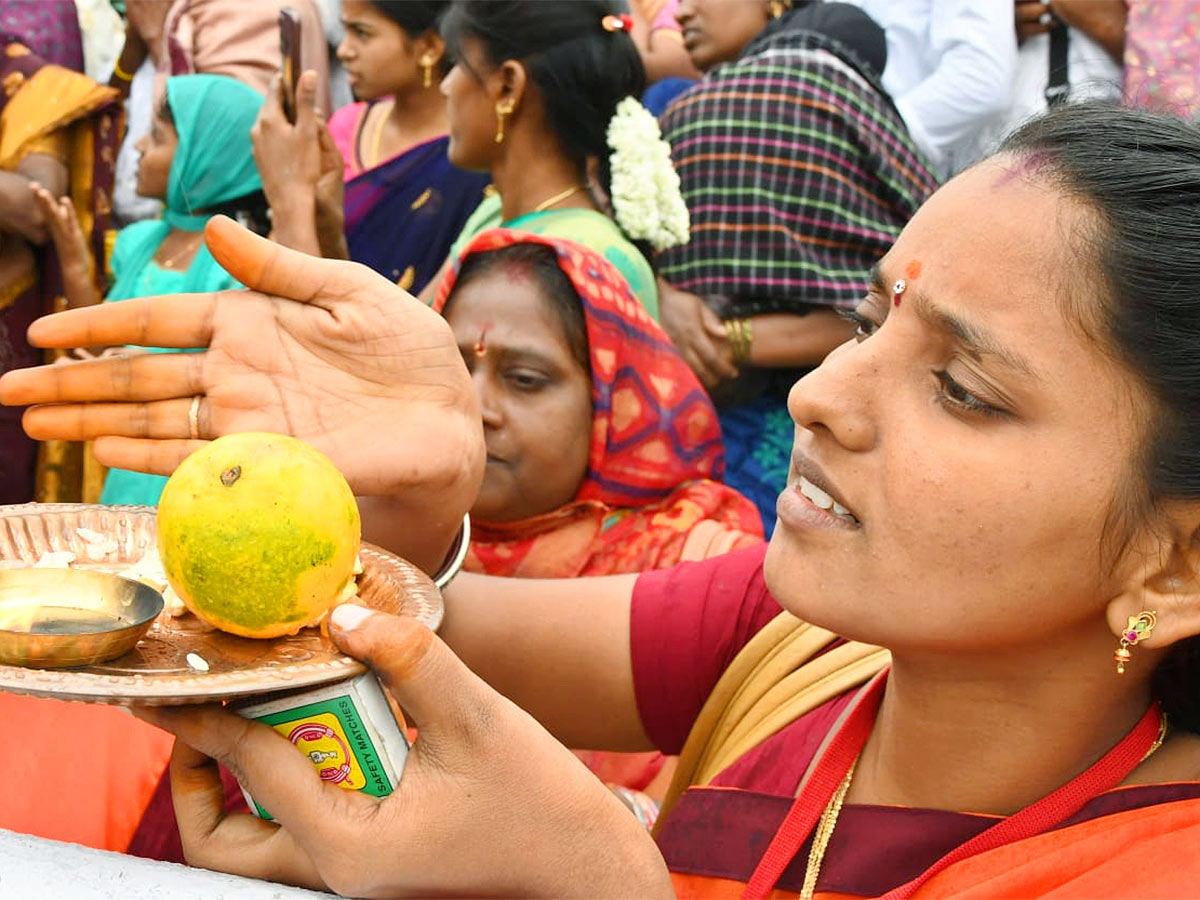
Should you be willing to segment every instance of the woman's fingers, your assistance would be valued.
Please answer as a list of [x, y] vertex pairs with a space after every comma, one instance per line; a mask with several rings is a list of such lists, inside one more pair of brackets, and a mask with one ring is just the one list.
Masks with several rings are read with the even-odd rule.
[[38, 182], [31, 182], [30, 187], [35, 203], [44, 216], [48, 218], [52, 215], [53, 200], [48, 192]]
[[204, 445], [206, 441], [185, 439], [158, 440], [152, 439], [137, 439], [115, 436], [96, 437], [93, 449], [96, 459], [104, 466], [169, 476], [187, 456]]
[[283, 107], [283, 80], [281, 72], [277, 72], [270, 79], [264, 103], [260, 110], [257, 120], [258, 124], [270, 119], [285, 122]]
[[296, 127], [303, 131], [311, 130], [314, 126], [318, 117], [316, 107], [318, 77], [315, 70], [305, 70], [299, 77], [296, 88]]
[[174, 807], [185, 857], [191, 864], [247, 876], [276, 880], [284, 874], [294, 883], [321, 889], [326, 888], [311, 860], [279, 826], [246, 814], [226, 815], [224, 787], [216, 761], [182, 741], [176, 741], [169, 768]]
[[377, 292], [384, 285], [401, 296], [407, 296], [386, 279], [364, 266], [343, 260], [328, 260], [285, 247], [257, 235], [224, 216], [215, 216], [209, 219], [205, 231], [207, 245], [219, 264], [244, 285], [259, 292], [292, 300], [324, 306], [352, 298], [359, 292], [369, 291]]
[[[143, 709], [138, 714], [153, 724], [176, 735], [179, 740], [226, 766], [280, 824], [297, 834], [331, 834], [339, 822], [344, 824], [354, 816], [353, 807], [365, 807], [364, 816], [379, 802], [356, 791], [350, 791], [322, 782], [309, 759], [288, 740], [266, 725], [250, 720], [217, 706]], [[207, 797], [199, 793], [194, 796], [193, 825], [204, 826]]]
[[218, 765], [215, 760], [177, 739], [170, 759], [169, 772], [176, 817], [180, 824], [185, 853], [191, 840], [208, 838], [224, 820], [225, 792]]
[[449, 744], [462, 747], [464, 740], [477, 737], [486, 727], [495, 703], [507, 703], [466, 666], [433, 632], [413, 619], [372, 612], [352, 603], [337, 608], [330, 620], [331, 634], [336, 644], [346, 653], [368, 664], [404, 710], [413, 716], [428, 746], [449, 735]]
[[[171, 399], [203, 393], [204, 355], [198, 353], [176, 354], [156, 353], [82, 361], [64, 366], [49, 365], [7, 373], [0, 381], [0, 400], [9, 405], [47, 404], [114, 401], [121, 402], [144, 402]], [[82, 344], [108, 343], [103, 341]]]
[[174, 348], [207, 347], [212, 337], [213, 317], [220, 302], [244, 298], [245, 292], [227, 291], [217, 293], [168, 295], [140, 298], [67, 311], [38, 319], [29, 328], [27, 336], [32, 345], [45, 348], [69, 348], [85, 346], [111, 346], [125, 344]]
[[[192, 436], [190, 412], [192, 397], [143, 403], [78, 403], [33, 406], [23, 416], [23, 425], [28, 435], [35, 440], [92, 440], [104, 436], [121, 436], [129, 438], [163, 440], [180, 439]], [[197, 436], [211, 436], [197, 409]]]

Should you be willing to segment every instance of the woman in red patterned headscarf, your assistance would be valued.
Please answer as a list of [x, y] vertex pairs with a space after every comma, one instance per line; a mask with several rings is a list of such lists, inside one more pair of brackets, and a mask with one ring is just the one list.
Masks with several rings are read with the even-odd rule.
[[719, 422], [706, 393], [659, 326], [645, 312], [617, 271], [604, 258], [573, 242], [499, 229], [479, 235], [441, 285], [434, 307], [448, 318], [479, 390], [489, 454], [484, 484], [472, 514], [472, 542], [466, 566], [469, 571], [513, 577], [567, 577], [638, 572], [707, 557], [762, 541], [761, 521], [753, 505], [720, 482], [724, 461]]
[[[498, 229], [480, 234], [442, 283], [434, 305], [449, 321], [479, 391], [489, 458], [484, 483], [472, 513], [472, 539], [465, 567], [469, 571], [509, 577], [558, 577], [634, 573], [700, 559], [763, 542], [761, 520], [754, 505], [720, 481], [725, 458], [716, 412], [701, 385], [660, 327], [650, 318], [615, 268], [598, 254], [569, 241]], [[666, 780], [662, 755], [580, 752], [581, 759], [604, 781], [638, 791]], [[637, 811], [653, 815], [624, 792]]]

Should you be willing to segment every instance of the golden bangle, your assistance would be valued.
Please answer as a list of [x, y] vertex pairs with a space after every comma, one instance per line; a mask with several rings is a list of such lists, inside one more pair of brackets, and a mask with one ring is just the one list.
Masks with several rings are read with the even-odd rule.
[[752, 322], [748, 319], [740, 318], [726, 320], [725, 324], [727, 337], [729, 342], [732, 359], [735, 364], [739, 365], [748, 361], [750, 357], [752, 338]]
[[130, 82], [133, 80], [134, 75], [126, 72], [121, 68], [119, 59], [114, 62], [113, 75], [120, 80]]

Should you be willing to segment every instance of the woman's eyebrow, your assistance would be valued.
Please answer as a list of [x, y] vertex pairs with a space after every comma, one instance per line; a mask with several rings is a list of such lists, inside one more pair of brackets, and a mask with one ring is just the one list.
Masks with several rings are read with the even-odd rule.
[[918, 290], [913, 296], [912, 301], [920, 318], [932, 327], [950, 333], [974, 359], [979, 360], [985, 355], [992, 357], [1005, 366], [1034, 380], [1040, 379], [1025, 359], [1000, 343], [983, 327], [936, 305]]
[[[485, 341], [486, 355], [496, 355], [508, 361], [520, 362], [525, 361], [539, 363], [548, 366], [555, 366], [554, 360], [542, 350], [530, 345], [520, 345], [494, 344], [490, 341]], [[478, 340], [467, 343], [458, 343], [459, 350], [464, 353], [475, 353], [478, 346]]]
[[[979, 360], [985, 355], [995, 358], [1002, 364], [1034, 380], [1040, 380], [1038, 375], [1024, 358], [1003, 345], [985, 328], [960, 315], [941, 308], [916, 286], [910, 285], [905, 295], [914, 305], [920, 318], [931, 327], [952, 335], [974, 359]], [[880, 262], [876, 262], [870, 269], [870, 285], [874, 292], [886, 294], [889, 288]]]

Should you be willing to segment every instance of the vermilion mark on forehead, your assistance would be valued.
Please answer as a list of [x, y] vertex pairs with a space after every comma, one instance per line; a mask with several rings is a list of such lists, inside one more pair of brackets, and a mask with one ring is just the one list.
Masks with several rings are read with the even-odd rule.
[[922, 263], [918, 260], [914, 259], [908, 263], [903, 272], [904, 277], [908, 280], [915, 280], [920, 276], [922, 269]]
[[1051, 152], [1044, 150], [1035, 150], [1021, 154], [1011, 165], [1006, 166], [994, 182], [994, 187], [1003, 187], [1019, 179], [1036, 176], [1055, 163], [1055, 157]]
[[491, 324], [487, 323], [482, 326], [479, 336], [473, 347], [474, 355], [479, 358], [485, 356], [487, 351], [486, 338], [487, 332], [491, 329]]

